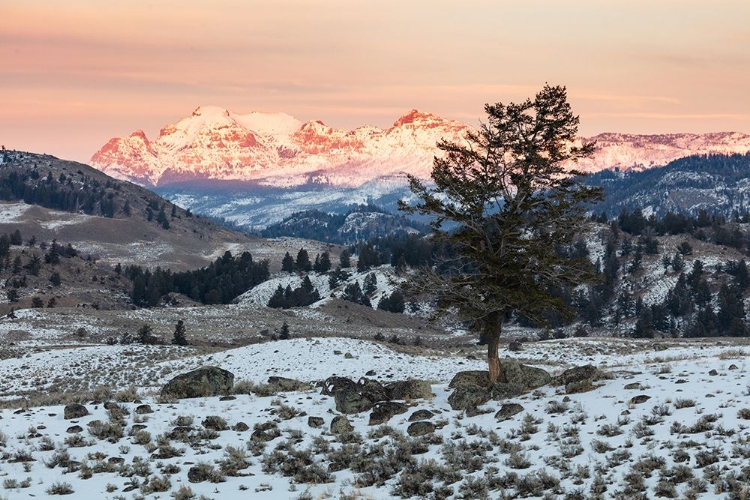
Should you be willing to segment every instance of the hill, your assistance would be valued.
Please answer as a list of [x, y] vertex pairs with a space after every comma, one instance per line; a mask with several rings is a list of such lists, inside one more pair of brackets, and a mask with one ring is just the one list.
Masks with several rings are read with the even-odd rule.
[[584, 180], [588, 185], [604, 187], [605, 199], [592, 209], [598, 212], [604, 212], [611, 217], [617, 216], [623, 208], [632, 211], [639, 209], [646, 214], [664, 215], [668, 212], [695, 215], [702, 211], [730, 218], [734, 212], [745, 214], [750, 206], [750, 154], [727, 155], [714, 154], [691, 156], [672, 161], [667, 166], [640, 171], [623, 171], [609, 170], [592, 174]]

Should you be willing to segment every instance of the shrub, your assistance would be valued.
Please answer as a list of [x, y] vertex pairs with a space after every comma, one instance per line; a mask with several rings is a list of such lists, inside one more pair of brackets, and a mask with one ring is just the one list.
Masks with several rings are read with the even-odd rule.
[[55, 482], [45, 491], [50, 495], [66, 495], [74, 493], [74, 491], [70, 483], [64, 482]]

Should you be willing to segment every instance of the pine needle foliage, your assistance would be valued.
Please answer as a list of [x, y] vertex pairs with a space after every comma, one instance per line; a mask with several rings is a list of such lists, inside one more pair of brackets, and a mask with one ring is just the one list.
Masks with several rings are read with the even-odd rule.
[[455, 312], [487, 339], [490, 376], [494, 383], [500, 376], [498, 349], [502, 322], [513, 314], [522, 315], [543, 326], [552, 313], [562, 318], [571, 317], [573, 311], [553, 290], [566, 285], [576, 285], [592, 279], [596, 273], [587, 258], [572, 258], [559, 250], [571, 246], [585, 223], [585, 204], [601, 199], [601, 190], [581, 184], [582, 172], [569, 168], [572, 163], [593, 153], [594, 143], [577, 143], [578, 117], [572, 114], [565, 87], [546, 85], [535, 97], [518, 104], [486, 104], [487, 121], [477, 131], [468, 134], [464, 143], [440, 141], [437, 147], [445, 154], [435, 158], [432, 173], [433, 189], [410, 175], [410, 188], [419, 201], [414, 205], [400, 204], [403, 211], [432, 216], [431, 228], [434, 238], [452, 250], [452, 257], [418, 274], [411, 282], [411, 293], [427, 293], [437, 297], [438, 313]]

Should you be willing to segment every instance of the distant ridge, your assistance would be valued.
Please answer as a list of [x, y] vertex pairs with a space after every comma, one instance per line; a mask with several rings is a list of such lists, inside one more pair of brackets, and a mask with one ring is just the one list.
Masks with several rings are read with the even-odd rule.
[[[407, 173], [429, 179], [433, 158], [438, 152], [436, 144], [440, 139], [459, 141], [473, 128], [465, 123], [446, 119], [434, 114], [413, 110], [396, 119], [391, 127], [384, 129], [368, 126], [347, 130], [330, 127], [319, 121], [302, 122], [287, 114], [257, 112], [239, 114], [217, 107], [199, 107], [190, 116], [163, 127], [158, 136], [151, 141], [141, 129], [125, 137], [113, 138], [92, 156], [91, 164], [109, 175], [147, 186], [164, 186], [184, 182], [199, 182], [207, 180], [230, 180], [253, 181], [265, 186], [287, 188], [309, 185], [355, 188], [375, 179]], [[610, 168], [640, 170], [664, 165], [676, 159], [697, 154], [719, 153], [728, 154], [750, 152], [750, 135], [736, 132], [723, 133], [643, 135], [604, 133], [581, 141], [597, 141], [598, 149], [594, 156], [581, 162], [577, 167], [590, 173]]]

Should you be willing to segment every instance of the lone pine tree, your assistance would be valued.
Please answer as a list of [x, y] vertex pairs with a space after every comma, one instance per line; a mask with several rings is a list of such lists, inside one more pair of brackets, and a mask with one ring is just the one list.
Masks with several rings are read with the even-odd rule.
[[435, 158], [431, 176], [436, 186], [429, 188], [416, 178], [410, 175], [410, 188], [419, 201], [413, 207], [401, 202], [401, 210], [430, 216], [433, 235], [437, 242], [446, 243], [452, 250], [452, 257], [411, 277], [411, 292], [430, 294], [437, 299], [438, 313], [455, 312], [487, 340], [490, 381], [498, 382], [502, 373], [498, 352], [503, 321], [513, 314], [522, 315], [540, 324], [546, 324], [550, 311], [564, 318], [572, 318], [573, 311], [561, 298], [550, 293], [551, 288], [582, 283], [595, 277], [594, 268], [586, 258], [571, 258], [556, 250], [572, 244], [586, 222], [583, 204], [601, 199], [601, 190], [584, 186], [580, 180], [583, 173], [563, 166], [593, 153], [593, 143], [576, 146], [579, 119], [571, 111], [565, 87], [546, 85], [535, 97], [518, 104], [486, 104], [487, 122], [460, 143], [440, 141], [437, 147], [445, 154]]

